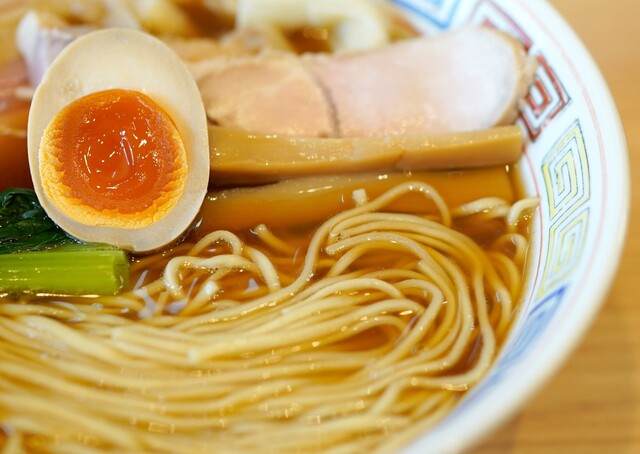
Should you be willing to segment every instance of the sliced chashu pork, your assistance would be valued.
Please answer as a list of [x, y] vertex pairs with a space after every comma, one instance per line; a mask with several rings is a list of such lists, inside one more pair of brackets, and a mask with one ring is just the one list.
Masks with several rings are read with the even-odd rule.
[[[512, 122], [517, 112], [517, 105], [530, 84], [533, 66], [519, 43], [504, 33], [484, 28], [468, 28], [432, 36], [406, 40], [371, 51], [338, 55], [321, 55], [311, 54], [301, 57], [285, 52], [269, 51], [259, 55], [220, 55], [189, 65], [199, 84], [209, 118], [215, 123], [254, 132], [307, 137], [351, 137], [433, 133], [476, 130]], [[37, 84], [44, 69], [66, 44], [87, 30], [81, 27], [57, 27], [40, 14], [24, 20], [17, 38], [27, 61], [32, 82]]]
[[531, 81], [530, 63], [520, 43], [506, 34], [492, 30], [477, 28], [445, 33], [437, 36], [408, 40], [367, 53], [331, 57], [319, 56], [305, 59], [305, 63], [325, 90], [335, 108], [339, 135], [347, 137], [413, 134], [476, 130], [513, 122], [517, 113], [517, 102], [524, 97]]
[[521, 45], [504, 33], [484, 28], [469, 28], [404, 41], [372, 51], [339, 55], [307, 55], [301, 57], [271, 53], [250, 57], [215, 59], [194, 64], [192, 70], [199, 84], [209, 117], [215, 123], [254, 132], [313, 137], [345, 137], [420, 134], [476, 130], [511, 122], [515, 118], [518, 102], [525, 94], [531, 80], [532, 66]]
[[319, 137], [334, 136], [336, 131], [334, 121], [335, 117], [328, 98], [320, 85], [296, 55], [288, 53], [273, 53], [269, 52], [258, 56], [231, 57], [218, 57], [191, 65], [191, 69], [201, 91], [209, 119], [222, 126], [230, 126], [248, 131], [293, 136], [308, 136]]

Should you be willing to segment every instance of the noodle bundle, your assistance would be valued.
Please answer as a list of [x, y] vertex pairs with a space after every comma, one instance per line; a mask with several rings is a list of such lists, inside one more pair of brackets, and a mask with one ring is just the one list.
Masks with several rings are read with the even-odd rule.
[[[0, 306], [0, 415], [5, 437], [0, 439], [5, 453], [27, 450], [65, 453], [115, 451], [196, 452], [392, 452], [435, 423], [487, 372], [510, 326], [522, 289], [528, 239], [518, 224], [537, 201], [528, 198], [511, 205], [499, 199], [483, 199], [451, 210], [434, 189], [425, 183], [405, 182], [370, 202], [362, 190], [353, 195], [357, 206], [332, 217], [314, 230], [308, 239], [303, 231], [284, 236], [261, 225], [249, 233], [218, 231], [159, 255], [142, 258], [134, 264], [139, 282], [131, 292], [109, 297], [5, 299]], [[386, 210], [390, 203], [410, 193], [420, 193], [437, 206], [437, 212], [427, 216]], [[474, 225], [500, 227], [498, 233], [479, 233], [475, 239], [463, 231], [471, 218]]]

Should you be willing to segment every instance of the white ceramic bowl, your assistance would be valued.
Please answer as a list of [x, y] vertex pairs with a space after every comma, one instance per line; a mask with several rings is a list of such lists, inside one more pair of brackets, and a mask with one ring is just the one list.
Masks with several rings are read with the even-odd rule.
[[485, 25], [505, 30], [520, 40], [538, 64], [534, 84], [521, 110], [519, 121], [529, 137], [529, 144], [521, 163], [527, 193], [539, 195], [541, 201], [535, 223], [529, 286], [521, 304], [521, 312], [506, 344], [488, 376], [438, 425], [406, 449], [410, 453], [447, 453], [464, 451], [515, 412], [555, 371], [575, 346], [596, 314], [607, 293], [618, 265], [626, 230], [629, 207], [629, 181], [626, 144], [618, 115], [602, 76], [579, 40], [562, 18], [544, 0], [394, 0], [420, 29], [431, 32], [468, 25]]

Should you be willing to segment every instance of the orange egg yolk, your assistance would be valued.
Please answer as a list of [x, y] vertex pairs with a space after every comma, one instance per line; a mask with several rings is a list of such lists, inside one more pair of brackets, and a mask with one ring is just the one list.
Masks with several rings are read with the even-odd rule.
[[85, 225], [127, 228], [142, 228], [160, 220], [173, 208], [184, 191], [187, 175], [187, 159], [184, 145], [178, 130], [168, 114], [148, 96], [135, 91], [114, 89], [93, 93], [76, 100], [61, 110], [49, 124], [42, 139], [40, 151], [40, 174], [43, 188], [56, 208], [72, 219]]

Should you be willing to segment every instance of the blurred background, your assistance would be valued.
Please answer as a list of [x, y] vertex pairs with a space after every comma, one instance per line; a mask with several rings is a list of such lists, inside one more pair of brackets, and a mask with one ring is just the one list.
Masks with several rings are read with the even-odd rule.
[[628, 143], [632, 189], [629, 231], [619, 272], [601, 312], [583, 340], [565, 365], [522, 411], [471, 452], [477, 453], [640, 453], [640, 289], [636, 287], [640, 280], [640, 184], [633, 184], [640, 181], [640, 25], [640, 0], [548, 0], [572, 26], [594, 58], [608, 83], [622, 119]]

